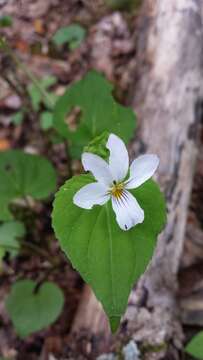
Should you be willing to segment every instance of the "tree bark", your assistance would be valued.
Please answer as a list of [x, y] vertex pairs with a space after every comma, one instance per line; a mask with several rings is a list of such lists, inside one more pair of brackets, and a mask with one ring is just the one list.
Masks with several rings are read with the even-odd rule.
[[[203, 4], [201, 0], [146, 0], [143, 5], [142, 13], [138, 19], [137, 68], [137, 73], [132, 91], [132, 104], [137, 114], [139, 122], [139, 130], [131, 146], [132, 156], [141, 153], [156, 153], [160, 158], [160, 163], [158, 181], [166, 195], [168, 212], [167, 226], [159, 238], [157, 248], [150, 266], [131, 295], [129, 303], [117, 341], [123, 342], [123, 338], [126, 334], [135, 340], [146, 344], [145, 359], [160, 359], [170, 352], [170, 360], [178, 358], [178, 352], [181, 348], [183, 341], [176, 298], [177, 285], [177, 274], [183, 247], [188, 209], [198, 148], [198, 131], [200, 120], [200, 112], [203, 96], [203, 29], [202, 24]], [[80, 308], [74, 327], [74, 331], [78, 331], [82, 327], [97, 334], [106, 332], [106, 326], [102, 310], [94, 305], [94, 314], [87, 321], [81, 315]], [[89, 306], [92, 297], [91, 293], [81, 303], [84, 314], [90, 310]], [[95, 328], [95, 317], [100, 319]], [[156, 345], [156, 351], [151, 347]]]

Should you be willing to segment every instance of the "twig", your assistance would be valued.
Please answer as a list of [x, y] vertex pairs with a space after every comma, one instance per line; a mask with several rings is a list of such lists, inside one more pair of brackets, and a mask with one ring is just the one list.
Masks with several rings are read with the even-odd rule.
[[5, 53], [11, 57], [16, 64], [26, 75], [32, 82], [40, 92], [45, 99], [47, 100], [51, 108], [53, 108], [54, 104], [53, 100], [52, 99], [47, 92], [39, 82], [32, 72], [28, 69], [26, 65], [22, 62], [20, 60], [8, 44], [5, 39], [0, 36], [0, 49], [2, 49]]
[[18, 87], [16, 85], [7, 75], [8, 74], [1, 74], [1, 77], [7, 82], [11, 89], [15, 91], [19, 97], [22, 97], [22, 89], [21, 89]]
[[58, 263], [55, 262], [53, 258], [46, 250], [42, 249], [36, 245], [35, 245], [32, 243], [31, 243], [24, 241], [20, 241], [20, 243], [23, 247], [31, 249], [32, 251], [47, 259], [49, 263], [53, 265], [54, 266], [56, 266]]

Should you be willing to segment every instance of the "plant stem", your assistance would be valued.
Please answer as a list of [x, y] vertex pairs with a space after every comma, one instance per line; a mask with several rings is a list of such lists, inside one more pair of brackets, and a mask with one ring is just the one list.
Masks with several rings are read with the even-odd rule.
[[54, 267], [56, 264], [51, 255], [49, 255], [49, 253], [45, 250], [32, 243], [30, 243], [26, 241], [20, 241], [20, 243], [23, 247], [28, 248], [34, 252], [47, 259], [51, 265], [52, 264]]
[[51, 108], [53, 108], [54, 104], [53, 101], [45, 89], [41, 85], [38, 80], [34, 75], [27, 67], [24, 63], [20, 61], [20, 60], [9, 45], [8, 44], [4, 38], [0, 36], [0, 49], [2, 49], [5, 53], [11, 57], [16, 64], [26, 75], [32, 82], [42, 95], [48, 102]]
[[2, 248], [6, 250], [10, 250], [19, 251], [20, 247], [21, 244], [22, 246], [22, 247], [30, 249], [33, 252], [37, 253], [38, 255], [43, 257], [54, 267], [58, 265], [49, 254], [48, 252], [43, 249], [39, 248], [38, 246], [28, 242], [24, 241], [21, 240], [19, 243], [19, 247], [10, 245], [0, 245], [0, 248]]
[[39, 280], [38, 281], [34, 289], [34, 293], [36, 294], [39, 290], [42, 284], [48, 279], [50, 274], [61, 267], [61, 266], [60, 262], [59, 264], [55, 264], [57, 265], [51, 267], [45, 271], [42, 275], [41, 279]]

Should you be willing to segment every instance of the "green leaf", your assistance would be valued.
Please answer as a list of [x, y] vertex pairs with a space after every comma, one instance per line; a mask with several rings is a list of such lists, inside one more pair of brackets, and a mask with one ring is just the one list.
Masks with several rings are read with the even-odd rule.
[[22, 280], [15, 283], [12, 287], [11, 292], [7, 298], [6, 303], [6, 307], [9, 314], [16, 330], [17, 334], [22, 337], [25, 337], [31, 334], [44, 328], [53, 323], [57, 319], [61, 312], [63, 307], [64, 301], [64, 297], [62, 292], [58, 286], [53, 283], [49, 282], [43, 283], [39, 288], [37, 293], [35, 292], [36, 286], [36, 282], [29, 280]]
[[55, 76], [51, 75], [44, 77], [40, 82], [41, 86], [45, 89], [47, 89], [52, 86], [56, 84], [57, 80], [57, 78]]
[[[41, 99], [43, 100], [43, 104], [47, 107], [45, 108], [52, 110], [53, 108], [53, 106], [51, 104], [54, 104], [57, 102], [58, 98], [58, 96], [54, 93], [48, 92], [49, 98], [50, 99], [45, 98]], [[50, 105], [50, 100], [51, 102], [51, 103]]]
[[42, 97], [42, 95], [38, 88], [33, 84], [30, 84], [28, 87], [28, 93], [29, 93], [33, 108], [36, 111], [40, 110], [39, 109]]
[[[54, 126], [60, 134], [70, 142], [71, 148], [71, 156], [79, 158], [84, 147], [97, 136], [99, 136], [105, 131], [114, 133], [117, 135], [122, 137], [125, 142], [129, 141], [133, 135], [136, 123], [135, 115], [132, 110], [121, 105], [116, 102], [111, 94], [113, 89], [112, 85], [100, 74], [94, 71], [91, 71], [80, 81], [72, 85], [56, 103], [54, 114]], [[74, 107], [79, 107], [81, 111], [80, 121], [75, 132], [68, 127], [66, 120], [66, 117]]]
[[86, 35], [86, 31], [84, 28], [77, 24], [74, 24], [67, 27], [63, 27], [58, 30], [55, 34], [53, 38], [53, 42], [58, 46], [65, 45], [63, 44], [68, 43], [71, 50], [73, 50], [80, 46]]
[[90, 152], [95, 154], [101, 157], [106, 160], [109, 158], [109, 151], [106, 147], [107, 142], [110, 134], [106, 131], [105, 130], [102, 134], [94, 138], [88, 145], [84, 147], [83, 152]]
[[11, 122], [15, 125], [16, 125], [16, 126], [21, 124], [23, 120], [24, 116], [24, 115], [23, 111], [18, 111], [20, 112], [16, 112], [11, 118]]
[[54, 132], [49, 135], [51, 136], [49, 136], [52, 143], [52, 144], [56, 145], [54, 144], [59, 144], [64, 143], [64, 138], [60, 136], [62, 135], [58, 134], [60, 133]]
[[0, 27], [8, 27], [12, 26], [13, 20], [11, 16], [5, 15], [4, 16], [0, 16]]
[[185, 351], [189, 354], [200, 360], [203, 359], [203, 331], [202, 331], [191, 340], [187, 346], [186, 345]]
[[2, 256], [3, 257], [6, 252], [10, 252], [11, 256], [16, 256], [20, 248], [20, 244], [18, 240], [18, 239], [23, 237], [25, 234], [25, 229], [24, 224], [18, 221], [11, 221], [13, 222], [8, 222], [1, 225], [0, 226], [0, 249]]
[[4, 257], [5, 255], [5, 250], [4, 249], [0, 247], [0, 272], [1, 270], [1, 264], [2, 266], [1, 261]]
[[1, 175], [0, 188], [0, 220], [5, 221], [12, 219], [12, 215], [9, 210], [9, 203], [14, 200], [19, 198], [23, 198], [30, 196], [36, 199], [45, 199], [53, 192], [56, 186], [56, 173], [51, 163], [46, 159], [40, 156], [28, 154], [18, 150], [9, 150], [11, 151], [0, 152], [0, 171]]
[[[50, 107], [50, 103], [45, 99], [44, 98], [41, 92], [37, 86], [33, 83], [29, 85], [27, 89], [30, 96], [33, 108], [35, 111], [39, 111], [40, 105], [43, 101], [48, 108]], [[52, 86], [57, 82], [57, 78], [53, 76], [48, 76], [42, 79], [43, 80], [38, 81], [40, 86], [45, 90], [46, 90]], [[54, 94], [48, 93], [51, 98], [53, 102], [57, 102], [56, 101], [58, 97]]]
[[110, 201], [105, 206], [96, 206], [89, 210], [81, 209], [73, 204], [73, 196], [79, 189], [90, 182], [94, 181], [92, 177], [88, 175], [83, 175], [72, 178], [64, 184], [56, 195], [52, 217], [53, 228], [63, 250], [72, 262], [73, 267], [77, 269], [85, 281], [90, 284], [110, 320], [112, 330], [115, 331], [118, 326], [120, 318], [124, 312], [126, 307], [130, 291], [135, 283], [144, 272], [152, 256], [156, 243], [157, 236], [162, 229], [166, 219], [164, 198], [157, 185], [154, 181], [150, 180], [132, 192], [145, 212], [145, 219], [143, 223], [136, 226], [128, 231], [122, 231], [116, 222]]
[[40, 125], [43, 130], [47, 130], [51, 128], [53, 125], [53, 114], [50, 112], [46, 111], [42, 113], [40, 117]]

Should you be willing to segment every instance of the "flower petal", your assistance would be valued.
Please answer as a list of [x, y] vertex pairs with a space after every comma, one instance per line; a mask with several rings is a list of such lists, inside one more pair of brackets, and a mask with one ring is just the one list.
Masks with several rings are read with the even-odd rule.
[[128, 230], [139, 223], [142, 223], [144, 220], [144, 212], [139, 205], [137, 201], [131, 193], [125, 190], [123, 193], [122, 197], [120, 199], [113, 197], [112, 198], [112, 206], [114, 211], [116, 215], [116, 219], [120, 228], [125, 231]]
[[95, 205], [102, 205], [108, 201], [110, 197], [111, 196], [107, 193], [107, 189], [102, 185], [98, 183], [90, 183], [81, 188], [74, 196], [73, 199], [73, 203], [78, 206], [85, 209], [90, 209]]
[[113, 180], [117, 181], [121, 181], [124, 180], [127, 174], [129, 166], [129, 158], [127, 150], [125, 145], [123, 141], [117, 136], [113, 134], [111, 134], [108, 139], [106, 146], [109, 150], [110, 151], [109, 164], [110, 170], [113, 176]]
[[97, 155], [90, 153], [83, 153], [82, 158], [82, 163], [85, 170], [86, 171], [90, 171], [98, 182], [107, 186], [111, 185], [113, 181], [113, 179], [110, 171], [109, 166], [106, 161], [105, 161], [100, 157]]
[[130, 167], [130, 176], [129, 180], [127, 180], [125, 187], [128, 189], [132, 189], [137, 187], [141, 185], [150, 178], [152, 177], [157, 168], [159, 164], [159, 159], [157, 155], [150, 154], [148, 155], [142, 155], [133, 161]]

